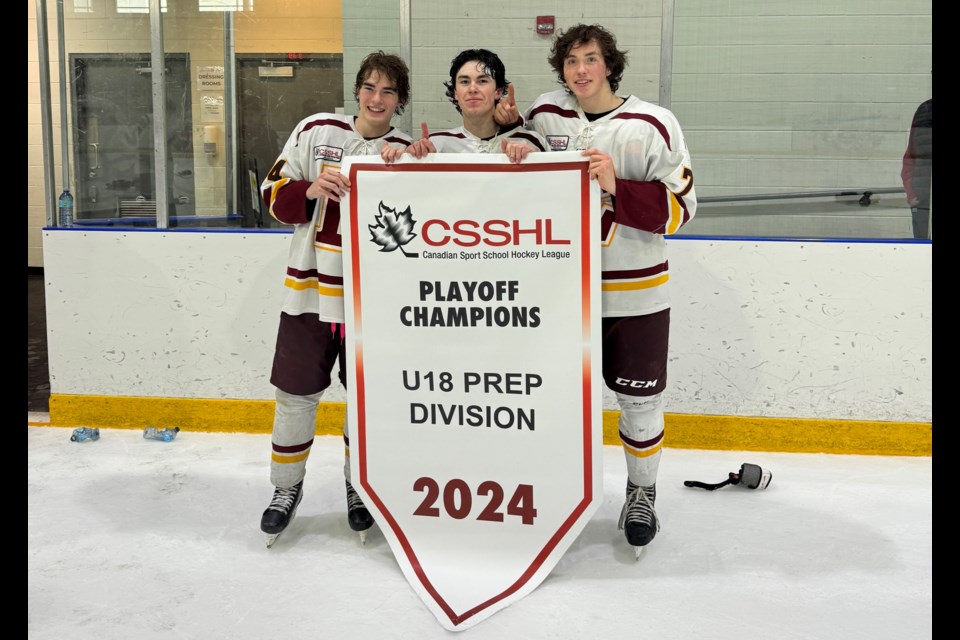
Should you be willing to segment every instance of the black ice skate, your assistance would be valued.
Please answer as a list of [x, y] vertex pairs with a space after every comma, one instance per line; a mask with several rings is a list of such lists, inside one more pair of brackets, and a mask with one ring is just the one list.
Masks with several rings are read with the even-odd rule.
[[628, 479], [626, 491], [626, 500], [621, 513], [618, 528], [625, 531], [626, 539], [630, 545], [634, 547], [636, 557], [638, 560], [644, 546], [651, 542], [659, 530], [659, 522], [654, 507], [656, 495], [656, 485], [641, 487], [632, 483]]
[[261, 520], [261, 529], [267, 536], [266, 546], [270, 548], [292, 519], [302, 498], [302, 481], [290, 488], [276, 488], [270, 504], [263, 514]]
[[359, 533], [361, 544], [365, 544], [365, 540], [367, 532], [372, 526], [374, 521], [370, 513], [353, 487], [347, 479], [345, 482], [347, 499], [348, 521], [351, 529]]

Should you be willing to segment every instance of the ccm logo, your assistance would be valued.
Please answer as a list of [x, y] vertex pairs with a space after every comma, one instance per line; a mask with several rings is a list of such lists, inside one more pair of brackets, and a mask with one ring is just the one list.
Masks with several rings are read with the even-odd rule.
[[631, 380], [620, 378], [616, 378], [616, 384], [633, 388], [653, 388], [657, 385], [657, 380], [647, 381], [635, 380]]
[[431, 246], [443, 246], [451, 243], [464, 247], [471, 247], [483, 244], [489, 246], [519, 245], [524, 235], [537, 245], [569, 245], [571, 240], [554, 238], [551, 219], [537, 219], [525, 225], [518, 220], [487, 220], [482, 222], [473, 220], [458, 220], [450, 224], [443, 220], [431, 219], [424, 222], [420, 232], [425, 243]]

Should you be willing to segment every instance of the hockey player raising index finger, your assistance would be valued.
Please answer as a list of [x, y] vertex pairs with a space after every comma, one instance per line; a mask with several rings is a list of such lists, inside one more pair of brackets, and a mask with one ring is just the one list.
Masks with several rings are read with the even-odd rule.
[[[444, 81], [447, 97], [462, 117], [462, 125], [452, 129], [430, 133], [425, 122], [422, 126], [422, 138], [403, 151], [417, 158], [422, 158], [429, 153], [505, 153], [511, 162], [519, 163], [531, 152], [547, 151], [542, 136], [521, 126], [519, 122], [501, 128], [494, 119], [495, 108], [504, 98], [509, 84], [505, 76], [505, 66], [497, 54], [485, 49], [469, 49], [461, 52], [451, 61], [449, 80]], [[394, 162], [402, 153], [394, 149], [385, 149], [382, 156], [385, 161]]]
[[[340, 383], [346, 386], [345, 341], [339, 200], [350, 188], [350, 181], [339, 172], [343, 156], [380, 154], [383, 148], [394, 145], [402, 151], [413, 139], [391, 126], [392, 117], [401, 113], [409, 98], [409, 71], [400, 57], [380, 51], [365, 57], [356, 76], [354, 95], [360, 107], [356, 116], [327, 113], [312, 114], [297, 124], [260, 189], [271, 216], [293, 227], [285, 281], [286, 295], [283, 303], [270, 382], [276, 387], [276, 406], [272, 434], [271, 481], [275, 488], [272, 500], [262, 516], [261, 525], [269, 548], [289, 523], [301, 499], [306, 463], [314, 439], [316, 414], [320, 397], [330, 384], [333, 365], [338, 359]], [[374, 520], [351, 485], [349, 459], [345, 459], [344, 468], [349, 526], [363, 538]], [[344, 422], [344, 441], [348, 443], [347, 426]]]
[[[671, 111], [617, 90], [627, 63], [626, 52], [618, 50], [615, 36], [602, 26], [579, 24], [559, 33], [547, 58], [564, 89], [540, 95], [521, 119], [526, 127], [543, 135], [551, 151], [580, 150], [589, 160], [589, 173], [602, 187], [602, 365], [605, 384], [615, 393], [620, 409], [619, 432], [627, 464], [626, 498], [618, 524], [638, 555], [659, 531], [659, 520], [654, 509], [657, 476], [664, 436], [662, 393], [666, 387], [670, 307], [668, 292], [669, 271], [665, 251], [665, 236], [674, 233], [695, 215], [696, 197], [690, 158], [680, 126]], [[517, 118], [502, 104], [495, 115], [502, 124]]]

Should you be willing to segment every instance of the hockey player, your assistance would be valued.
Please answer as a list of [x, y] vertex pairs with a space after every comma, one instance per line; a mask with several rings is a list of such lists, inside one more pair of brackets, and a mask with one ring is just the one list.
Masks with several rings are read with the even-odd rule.
[[601, 185], [602, 291], [602, 365], [605, 384], [615, 393], [620, 409], [619, 432], [626, 459], [627, 474], [626, 497], [618, 525], [638, 556], [660, 529], [655, 509], [656, 483], [664, 436], [663, 392], [666, 387], [670, 307], [668, 292], [669, 272], [664, 239], [694, 217], [697, 204], [690, 158], [681, 129], [672, 111], [616, 91], [627, 63], [626, 52], [618, 50], [615, 36], [602, 26], [578, 24], [558, 34], [547, 60], [565, 88], [540, 95], [520, 119], [511, 96], [498, 107], [497, 120], [504, 123], [525, 120], [525, 126], [545, 136], [551, 151], [580, 150], [589, 160], [589, 175]]
[[[289, 523], [301, 500], [307, 459], [314, 439], [316, 414], [320, 397], [330, 384], [334, 362], [339, 361], [339, 379], [346, 386], [342, 263], [339, 200], [351, 188], [348, 178], [338, 172], [344, 156], [380, 154], [384, 147], [394, 145], [401, 150], [413, 142], [410, 137], [391, 126], [391, 118], [401, 113], [409, 98], [409, 71], [400, 57], [380, 51], [365, 57], [356, 76], [354, 96], [360, 106], [358, 116], [318, 113], [306, 117], [295, 127], [260, 189], [270, 214], [282, 223], [293, 225], [285, 282], [286, 294], [282, 307], [270, 382], [275, 386], [276, 404], [272, 435], [271, 481], [276, 490], [260, 521], [269, 548]], [[363, 539], [374, 520], [351, 485], [349, 458], [344, 462], [349, 526]], [[344, 439], [349, 456], [347, 427], [345, 423]]]
[[[447, 97], [462, 116], [462, 125], [452, 129], [429, 133], [426, 123], [422, 124], [422, 138], [403, 151], [419, 159], [430, 153], [504, 153], [515, 163], [521, 162], [530, 152], [546, 151], [545, 141], [538, 133], [527, 130], [518, 123], [501, 129], [493, 117], [497, 104], [504, 97], [509, 83], [505, 77], [505, 66], [496, 54], [486, 49], [470, 49], [460, 52], [451, 62], [448, 81], [444, 81]], [[395, 161], [403, 153], [388, 148], [382, 155], [387, 162]]]

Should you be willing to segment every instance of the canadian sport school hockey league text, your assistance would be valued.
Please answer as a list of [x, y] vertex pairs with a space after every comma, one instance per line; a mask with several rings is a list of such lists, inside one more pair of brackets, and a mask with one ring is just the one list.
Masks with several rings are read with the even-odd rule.
[[459, 260], [465, 261], [483, 259], [532, 259], [536, 260], [543, 259], [551, 260], [568, 259], [572, 255], [570, 251], [542, 250], [511, 250], [507, 251], [462, 251], [458, 252], [444, 251], [437, 252], [433, 251], [422, 251], [422, 257], [428, 259]]

